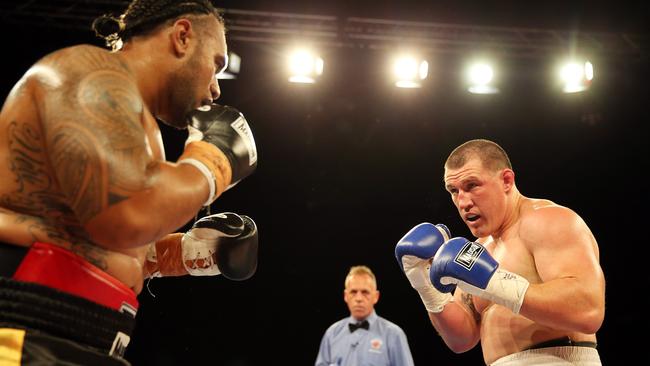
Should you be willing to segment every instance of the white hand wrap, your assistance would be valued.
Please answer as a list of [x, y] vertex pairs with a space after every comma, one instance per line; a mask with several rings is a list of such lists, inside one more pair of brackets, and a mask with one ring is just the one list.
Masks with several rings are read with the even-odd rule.
[[448, 303], [453, 301], [453, 296], [449, 293], [443, 293], [434, 288], [430, 281], [429, 276], [430, 261], [406, 254], [402, 259], [404, 271], [412, 286], [418, 293], [427, 310], [432, 313], [439, 313], [443, 311], [444, 306]]
[[[483, 298], [510, 309], [513, 313], [518, 314], [523, 302], [525, 294], [529, 286], [529, 282], [524, 278], [518, 275], [502, 269], [497, 269], [491, 278], [485, 290], [469, 284], [463, 281], [458, 281], [458, 286], [465, 292]], [[443, 278], [440, 282], [443, 283]]]
[[204, 206], [208, 206], [216, 200], [216, 178], [213, 173], [209, 170], [207, 166], [200, 161], [195, 159], [189, 158], [178, 161], [179, 164], [188, 164], [193, 166], [196, 168], [204, 175], [208, 182], [209, 188], [209, 193], [208, 200], [204, 204]]
[[[209, 194], [208, 199], [204, 205], [205, 206], [209, 206], [216, 198], [216, 178], [206, 165], [196, 159], [187, 158], [179, 161], [178, 163], [188, 164], [195, 167], [204, 175], [208, 182], [209, 186]], [[188, 136], [185, 142], [185, 146], [192, 142], [197, 141], [201, 141], [203, 138], [203, 133], [199, 130], [191, 126], [188, 126]]]

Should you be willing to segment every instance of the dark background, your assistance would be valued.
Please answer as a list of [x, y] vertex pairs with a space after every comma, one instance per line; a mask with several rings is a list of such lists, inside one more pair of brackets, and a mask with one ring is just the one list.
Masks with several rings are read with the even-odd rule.
[[[416, 364], [482, 364], [480, 348], [455, 356], [437, 336], [418, 297], [400, 271], [393, 255], [395, 242], [415, 224], [426, 221], [447, 223], [454, 235], [469, 236], [442, 185], [442, 166], [450, 150], [472, 137], [493, 139], [508, 151], [515, 170], [520, 191], [528, 197], [547, 198], [573, 209], [589, 224], [600, 245], [601, 263], [607, 279], [607, 305], [605, 321], [597, 336], [603, 364], [631, 364], [630, 357], [650, 361], [642, 342], [648, 323], [647, 227], [648, 201], [647, 54], [622, 56], [599, 53], [594, 60], [596, 75], [592, 89], [585, 93], [563, 94], [554, 89], [548, 74], [549, 57], [503, 59], [509, 77], [501, 95], [483, 96], [466, 94], [458, 83], [463, 54], [434, 54], [431, 75], [421, 90], [399, 90], [384, 81], [384, 52], [360, 48], [324, 48], [325, 74], [317, 85], [290, 85], [280, 67], [282, 52], [280, 45], [234, 41], [229, 46], [242, 56], [242, 73], [238, 79], [221, 81], [222, 103], [235, 106], [245, 114], [255, 134], [259, 155], [258, 171], [213, 203], [212, 212], [233, 211], [251, 216], [259, 226], [260, 256], [257, 274], [250, 280], [235, 283], [221, 277], [152, 279], [140, 296], [139, 322], [127, 355], [134, 365], [304, 365], [313, 364], [323, 332], [333, 322], [348, 315], [342, 296], [344, 276], [351, 265], [366, 264], [375, 271], [382, 295], [376, 312], [405, 329]], [[432, 4], [404, 1], [277, 1], [216, 1], [219, 7], [265, 11], [502, 26], [566, 29], [577, 31], [643, 33], [648, 19], [648, 4], [641, 1], [621, 3], [495, 1], [491, 2], [439, 1]], [[4, 60], [0, 91], [4, 97], [32, 62], [54, 49], [82, 42], [100, 44], [89, 31], [7, 21], [6, 16], [0, 27]], [[162, 127], [169, 159], [174, 160], [182, 149], [183, 133]]]

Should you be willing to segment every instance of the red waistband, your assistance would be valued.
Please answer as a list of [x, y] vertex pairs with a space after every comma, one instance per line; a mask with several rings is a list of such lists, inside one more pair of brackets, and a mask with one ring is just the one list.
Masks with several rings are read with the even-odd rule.
[[15, 280], [40, 284], [72, 294], [116, 310], [130, 313], [135, 316], [138, 305], [136, 294], [129, 287], [72, 252], [51, 244], [41, 243], [34, 243], [25, 256], [13, 276]]

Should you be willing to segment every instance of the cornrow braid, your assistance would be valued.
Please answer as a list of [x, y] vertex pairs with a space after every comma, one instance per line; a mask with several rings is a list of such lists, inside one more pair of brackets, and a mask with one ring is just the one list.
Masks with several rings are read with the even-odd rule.
[[185, 14], [213, 14], [222, 24], [224, 22], [223, 18], [209, 0], [133, 0], [129, 5], [125, 12], [118, 17], [111, 14], [99, 16], [93, 23], [92, 27], [97, 35], [105, 40], [108, 46], [115, 50], [121, 48], [122, 42], [127, 40], [136, 35], [146, 34], [161, 24], [169, 20]]

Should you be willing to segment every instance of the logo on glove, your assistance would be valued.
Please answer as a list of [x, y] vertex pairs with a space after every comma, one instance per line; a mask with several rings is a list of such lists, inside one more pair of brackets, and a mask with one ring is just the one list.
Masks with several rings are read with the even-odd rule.
[[471, 270], [473, 266], [476, 262], [478, 258], [485, 249], [484, 247], [476, 243], [468, 241], [459, 252], [457, 256], [455, 257], [454, 262], [458, 264], [468, 270]]

